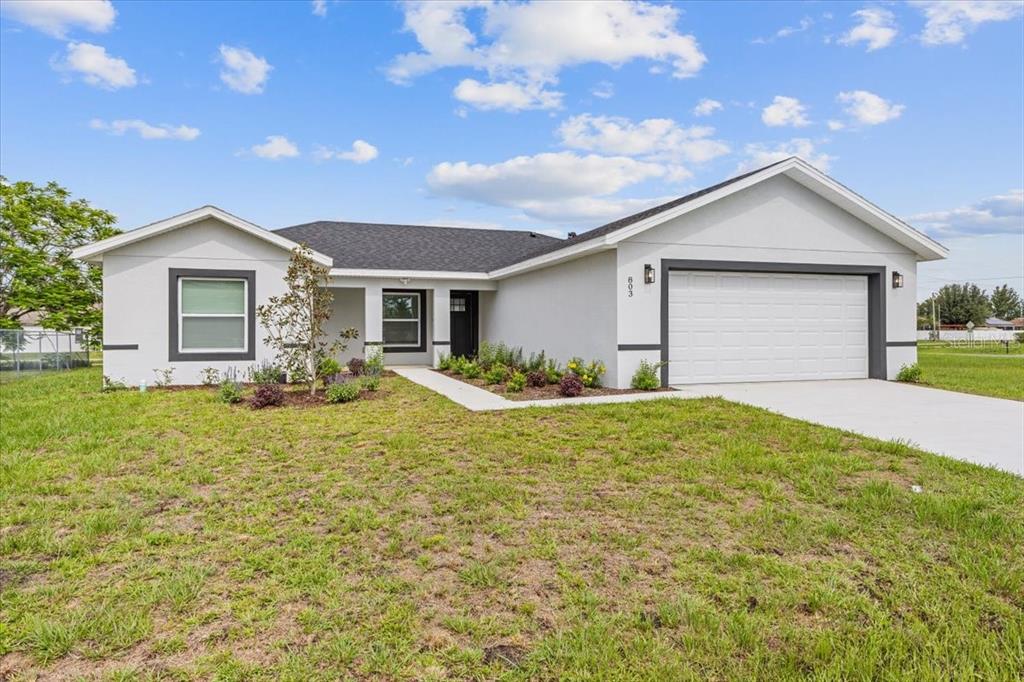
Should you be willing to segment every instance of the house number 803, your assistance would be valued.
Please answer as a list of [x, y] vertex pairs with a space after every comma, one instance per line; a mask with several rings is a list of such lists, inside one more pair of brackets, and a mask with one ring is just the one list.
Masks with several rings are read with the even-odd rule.
[[634, 293], [633, 278], [634, 277], [630, 276], [627, 279], [627, 297], [633, 297]]

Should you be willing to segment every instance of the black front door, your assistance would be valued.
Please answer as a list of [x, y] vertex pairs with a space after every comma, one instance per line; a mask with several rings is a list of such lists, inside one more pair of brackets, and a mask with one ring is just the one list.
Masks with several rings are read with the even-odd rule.
[[474, 357], [478, 349], [478, 291], [450, 291], [450, 314], [451, 352], [452, 356]]

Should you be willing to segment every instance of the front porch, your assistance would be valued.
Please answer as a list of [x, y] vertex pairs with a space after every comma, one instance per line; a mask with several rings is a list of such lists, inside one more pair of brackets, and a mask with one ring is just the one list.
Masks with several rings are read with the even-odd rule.
[[343, 363], [355, 357], [370, 358], [380, 353], [384, 354], [385, 363], [390, 366], [430, 365], [436, 367], [442, 354], [474, 356], [479, 346], [482, 312], [481, 306], [490, 298], [480, 293], [494, 291], [495, 285], [491, 282], [468, 282], [404, 278], [349, 281], [345, 278], [333, 278], [330, 287], [334, 296], [331, 318], [328, 323], [328, 333], [334, 337], [344, 328], [355, 327], [360, 334], [337, 359]]

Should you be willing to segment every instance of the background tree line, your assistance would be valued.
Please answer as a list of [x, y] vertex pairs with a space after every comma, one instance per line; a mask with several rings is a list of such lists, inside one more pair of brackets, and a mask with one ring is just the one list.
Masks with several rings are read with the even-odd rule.
[[987, 318], [992, 317], [1008, 320], [1024, 316], [1024, 305], [1018, 292], [1008, 285], [997, 286], [989, 296], [985, 290], [972, 283], [947, 284], [918, 305], [918, 328], [930, 328], [933, 323], [933, 305], [935, 314], [941, 324], [949, 324], [964, 325], [969, 321], [978, 326], [984, 325]]

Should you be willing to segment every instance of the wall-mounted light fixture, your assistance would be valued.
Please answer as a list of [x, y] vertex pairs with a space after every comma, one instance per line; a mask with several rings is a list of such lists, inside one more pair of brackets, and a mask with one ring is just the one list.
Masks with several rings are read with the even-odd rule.
[[904, 287], [904, 277], [901, 273], [897, 271], [892, 271], [892, 288], [896, 289]]
[[651, 284], [655, 283], [655, 270], [651, 264], [644, 264], [644, 280], [645, 284]]

